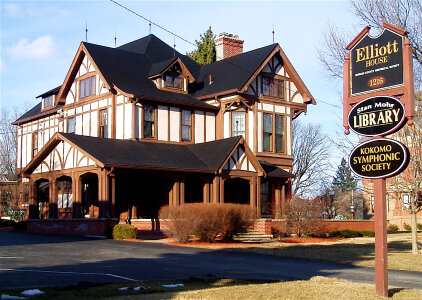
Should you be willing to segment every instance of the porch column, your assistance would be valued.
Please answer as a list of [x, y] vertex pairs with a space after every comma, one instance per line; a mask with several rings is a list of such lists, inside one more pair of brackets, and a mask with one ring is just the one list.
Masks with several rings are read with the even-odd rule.
[[75, 173], [72, 177], [72, 184], [73, 204], [73, 215], [72, 213], [73, 218], [81, 218], [82, 204], [82, 182], [81, 177], [77, 174]]
[[107, 218], [108, 214], [107, 210], [109, 201], [108, 184], [108, 179], [107, 172], [108, 171], [104, 170], [98, 174], [98, 178], [99, 182], [98, 183], [99, 187], [98, 191], [99, 209], [99, 218]]
[[185, 180], [184, 178], [180, 180], [180, 205], [184, 205], [185, 201]]
[[286, 194], [285, 196], [286, 190], [286, 185], [284, 185], [287, 183], [284, 183], [283, 185], [282, 183], [281, 190], [281, 217], [283, 217], [285, 216], [285, 212], [284, 211], [286, 207]]
[[224, 185], [225, 181], [221, 176], [220, 179], [220, 188], [219, 192], [220, 196], [220, 203], [224, 203], [225, 199], [224, 198]]
[[57, 219], [58, 217], [58, 204], [57, 206], [58, 200], [58, 196], [57, 189], [58, 191], [57, 181], [55, 176], [51, 176], [49, 182], [50, 186], [49, 193], [49, 218], [52, 219]]
[[208, 178], [206, 178], [205, 181], [205, 183], [203, 187], [203, 202], [206, 203], [210, 203], [210, 183]]
[[256, 186], [257, 188], [257, 179], [256, 177], [252, 177], [250, 180], [250, 206], [254, 212], [255, 210], [256, 212], [257, 191]]
[[110, 217], [115, 219], [116, 215], [115, 209], [116, 205], [116, 196], [115, 179], [115, 174], [111, 173], [110, 176], [110, 180], [111, 198], [110, 213]]
[[177, 178], [173, 186], [173, 205], [175, 206], [179, 206], [180, 204], [180, 182]]
[[215, 176], [214, 180], [213, 181], [213, 197], [212, 202], [215, 203], [219, 203], [220, 187], [220, 180], [219, 176]]
[[260, 194], [261, 186], [261, 177], [257, 177], [256, 192], [257, 201], [255, 202], [257, 203], [256, 210], [256, 216], [258, 219], [261, 218], [261, 192]]
[[38, 219], [39, 217], [39, 209], [37, 201], [37, 188], [35, 183], [33, 179], [30, 179], [29, 184], [29, 219]]
[[274, 213], [275, 219], [280, 219], [281, 217], [281, 213], [282, 209], [281, 205], [281, 192], [280, 183], [278, 182], [277, 182], [273, 184], [275, 184], [275, 211]]

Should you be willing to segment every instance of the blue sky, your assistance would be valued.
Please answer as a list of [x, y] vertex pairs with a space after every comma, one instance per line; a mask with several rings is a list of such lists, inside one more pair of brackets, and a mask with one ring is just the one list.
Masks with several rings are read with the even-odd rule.
[[[190, 41], [194, 42], [210, 25], [216, 35], [222, 32], [237, 34], [244, 41], [244, 51], [250, 50], [271, 44], [273, 25], [275, 32], [275, 42], [279, 43], [318, 103], [316, 106], [309, 106], [307, 115], [299, 117], [304, 121], [321, 124], [325, 133], [333, 136], [340, 130], [342, 110], [318, 101], [319, 100], [341, 106], [342, 82], [333, 80], [326, 76], [318, 60], [316, 51], [328, 22], [335, 24], [355, 34], [359, 33], [363, 26], [357, 26], [357, 20], [348, 9], [347, 1], [215, 1], [117, 1], [131, 9]], [[0, 105], [6, 107], [18, 106], [23, 107], [32, 107], [38, 102], [35, 97], [42, 93], [62, 84], [80, 42], [85, 40], [85, 24], [88, 23], [88, 42], [114, 47], [114, 35], [117, 34], [117, 46], [150, 34], [148, 23], [109, 1], [2, 1], [1, 6], [0, 84], [1, 91]], [[168, 44], [173, 45], [173, 36], [152, 25], [152, 32]], [[193, 46], [176, 38], [176, 49], [182, 53], [194, 50]]]

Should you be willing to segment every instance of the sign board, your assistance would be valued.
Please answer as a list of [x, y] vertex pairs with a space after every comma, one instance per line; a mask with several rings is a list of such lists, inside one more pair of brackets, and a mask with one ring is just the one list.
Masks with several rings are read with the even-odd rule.
[[373, 38], [367, 33], [351, 50], [351, 96], [399, 86], [404, 85], [403, 68], [403, 36], [388, 29], [384, 29], [382, 33], [378, 36]]
[[25, 215], [26, 217], [27, 210], [25, 209], [7, 209], [6, 212], [7, 215], [9, 216], [13, 219], [18, 220], [22, 220]]
[[404, 125], [405, 117], [404, 105], [396, 98], [387, 96], [380, 96], [378, 97], [371, 97], [360, 102], [353, 107], [349, 113], [348, 120], [349, 127], [357, 134], [367, 136], [375, 136], [386, 135], [394, 132], [401, 128], [402, 125]]
[[352, 171], [357, 175], [361, 177], [371, 179], [391, 177], [400, 173], [406, 168], [409, 162], [409, 151], [404, 145], [397, 141], [384, 138], [377, 138], [360, 144], [356, 147], [353, 150], [349, 157], [349, 165]]

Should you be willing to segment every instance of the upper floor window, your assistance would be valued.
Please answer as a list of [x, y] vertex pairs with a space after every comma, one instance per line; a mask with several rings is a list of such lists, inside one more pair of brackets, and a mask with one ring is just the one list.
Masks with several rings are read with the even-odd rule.
[[102, 109], [104, 110], [100, 110], [100, 114], [99, 133], [99, 137], [106, 138], [108, 137], [108, 113], [107, 109]]
[[277, 98], [284, 99], [285, 97], [284, 81], [282, 80], [266, 77], [262, 77], [262, 94], [265, 96], [273, 97]]
[[166, 74], [164, 75], [165, 79], [165, 87], [173, 88], [182, 89], [182, 79], [176, 74]]
[[284, 123], [285, 117], [282, 115], [264, 113], [263, 120], [263, 147], [264, 151], [281, 152], [285, 152], [285, 132], [284, 134], [285, 127]]
[[52, 105], [53, 96], [51, 96], [53, 95], [49, 96], [45, 98], [43, 98], [43, 108], [44, 108], [48, 107]]
[[143, 111], [143, 137], [154, 137], [155, 135], [155, 116], [154, 107], [151, 105], [145, 105]]
[[263, 147], [264, 151], [272, 151], [273, 149], [273, 119], [271, 114], [264, 114], [263, 119]]
[[191, 111], [183, 110], [182, 111], [182, 119], [181, 126], [182, 135], [181, 133], [182, 141], [191, 141], [192, 137], [192, 116]]
[[75, 118], [69, 118], [67, 122], [67, 132], [70, 133], [74, 133], [75, 131]]
[[38, 152], [38, 132], [36, 131], [32, 133], [32, 158], [35, 157]]
[[80, 81], [79, 87], [80, 89], [80, 99], [87, 97], [91, 95], [95, 95], [95, 77], [97, 76], [93, 76], [91, 77], [90, 77]]
[[245, 139], [245, 112], [233, 112], [232, 115], [232, 136], [238, 136], [242, 135]]
[[284, 152], [284, 116], [279, 115], [275, 115], [275, 138], [276, 152]]

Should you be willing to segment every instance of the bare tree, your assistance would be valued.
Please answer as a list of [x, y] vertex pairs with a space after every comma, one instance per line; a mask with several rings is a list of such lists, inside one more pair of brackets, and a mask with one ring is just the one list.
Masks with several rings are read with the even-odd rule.
[[[395, 138], [405, 144], [410, 153], [410, 163], [406, 170], [402, 173], [387, 180], [390, 189], [393, 190], [400, 201], [403, 209], [407, 211], [411, 214], [412, 240], [412, 253], [415, 255], [419, 254], [418, 250], [417, 235], [417, 213], [422, 210], [422, 201], [421, 197], [422, 191], [422, 111], [422, 94], [416, 94], [416, 114], [415, 121], [413, 126], [406, 126], [394, 135]], [[404, 203], [403, 200], [402, 193], [408, 193], [410, 196], [410, 203]]]
[[3, 108], [0, 113], [0, 177], [3, 177], [8, 180], [14, 180], [18, 177], [15, 171], [16, 163], [17, 139], [17, 130], [16, 126], [10, 124], [17, 119], [20, 114], [22, 110], [18, 108]]
[[[421, 86], [422, 70], [422, 4], [420, 0], [350, 0], [351, 11], [359, 18], [361, 26], [370, 26], [378, 29], [382, 29], [382, 20], [407, 31], [415, 62], [414, 66], [415, 86]], [[323, 36], [323, 42], [320, 48], [317, 49], [319, 59], [330, 77], [341, 78], [343, 75], [342, 66], [346, 52], [346, 46], [356, 34], [352, 34], [345, 31], [332, 24], [328, 24], [328, 27]]]
[[320, 125], [307, 124], [305, 125], [296, 120], [293, 123], [293, 173], [296, 177], [293, 181], [293, 196], [298, 197], [309, 196], [319, 190], [324, 181], [326, 181], [328, 177], [326, 171], [330, 169], [330, 143], [328, 137], [322, 133]]

